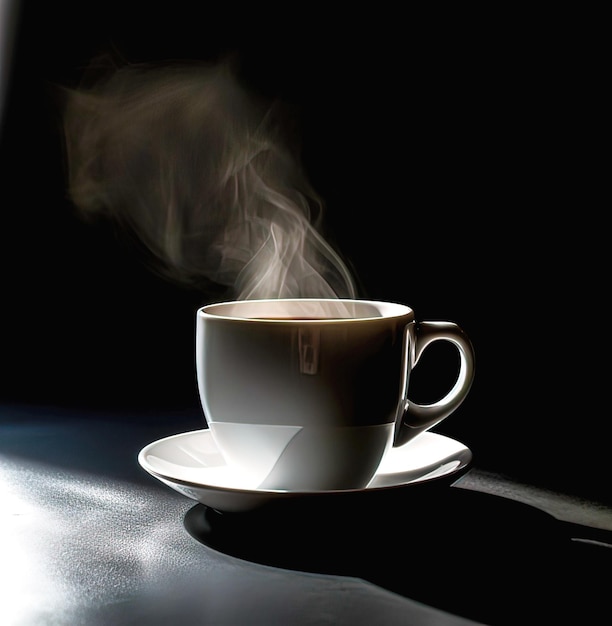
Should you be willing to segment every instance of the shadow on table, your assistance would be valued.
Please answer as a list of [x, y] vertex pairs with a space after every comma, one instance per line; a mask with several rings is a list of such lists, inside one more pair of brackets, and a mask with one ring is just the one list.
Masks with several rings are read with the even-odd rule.
[[534, 507], [501, 497], [454, 487], [416, 489], [407, 496], [405, 492], [383, 491], [379, 497], [321, 499], [315, 496], [283, 502], [251, 513], [220, 513], [200, 503], [189, 510], [184, 521], [187, 531], [200, 542], [218, 551], [246, 560], [286, 569], [363, 578], [379, 586], [446, 611], [488, 624], [549, 623], [556, 619], [571, 623], [597, 622], [609, 612], [609, 578], [606, 574], [612, 566], [612, 533], [562, 522]]

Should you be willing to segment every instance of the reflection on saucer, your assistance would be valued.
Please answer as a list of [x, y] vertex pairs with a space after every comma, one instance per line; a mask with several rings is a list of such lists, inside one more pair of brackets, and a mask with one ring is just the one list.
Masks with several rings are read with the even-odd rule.
[[469, 468], [472, 458], [472, 452], [460, 442], [439, 434], [426, 432], [403, 446], [391, 449], [383, 460], [375, 476], [366, 489], [337, 491], [313, 492], [281, 491], [258, 489], [246, 475], [227, 465], [217, 447], [209, 430], [204, 429], [178, 434], [150, 443], [141, 450], [138, 457], [139, 464], [153, 476], [179, 493], [217, 510], [227, 512], [242, 512], [254, 510], [268, 503], [312, 496], [323, 497], [334, 496], [367, 495], [390, 489], [395, 489], [435, 482], [452, 483]]

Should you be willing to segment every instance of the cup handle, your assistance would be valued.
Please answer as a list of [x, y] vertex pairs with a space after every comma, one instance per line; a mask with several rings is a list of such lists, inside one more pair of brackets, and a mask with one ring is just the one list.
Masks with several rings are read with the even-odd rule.
[[[450, 322], [430, 321], [426, 322], [412, 322], [406, 326], [404, 340], [404, 363], [402, 385], [402, 399], [395, 424], [393, 447], [401, 446], [421, 432], [430, 428], [450, 415], [463, 402], [472, 384], [474, 376], [474, 349], [466, 334], [457, 324]], [[408, 394], [409, 374], [427, 347], [435, 341], [449, 341], [457, 348], [460, 358], [459, 372], [455, 384], [445, 396], [435, 403], [423, 405], [410, 401]]]

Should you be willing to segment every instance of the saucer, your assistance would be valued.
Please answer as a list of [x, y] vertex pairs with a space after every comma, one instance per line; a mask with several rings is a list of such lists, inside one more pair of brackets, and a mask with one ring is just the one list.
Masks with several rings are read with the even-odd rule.
[[248, 478], [227, 465], [216, 445], [209, 428], [173, 435], [150, 443], [139, 452], [138, 461], [142, 468], [166, 485], [184, 495], [221, 512], [241, 512], [252, 511], [270, 503], [312, 497], [348, 496], [352, 495], [369, 496], [377, 493], [431, 483], [451, 484], [468, 469], [472, 459], [472, 453], [465, 445], [446, 436], [430, 432], [424, 432], [415, 439], [400, 447], [390, 449], [382, 461], [376, 474], [365, 489], [308, 492], [259, 489], [255, 486], [248, 484]]

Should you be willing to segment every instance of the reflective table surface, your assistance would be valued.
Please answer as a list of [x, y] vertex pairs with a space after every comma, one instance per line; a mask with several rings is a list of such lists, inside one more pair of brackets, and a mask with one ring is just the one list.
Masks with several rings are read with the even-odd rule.
[[309, 498], [274, 508], [239, 514], [221, 513], [181, 495], [147, 474], [137, 462], [138, 451], [155, 439], [202, 427], [201, 417], [195, 413], [109, 412], [37, 406], [5, 405], [0, 407], [0, 621], [4, 626], [142, 624], [221, 625], [422, 624], [433, 625], [551, 623], [557, 619], [577, 623], [599, 623], [608, 613], [609, 570], [612, 565], [612, 510], [604, 505], [523, 484], [478, 468], [478, 459], [456, 482], [388, 492], [382, 498], [358, 497], [347, 500]]

